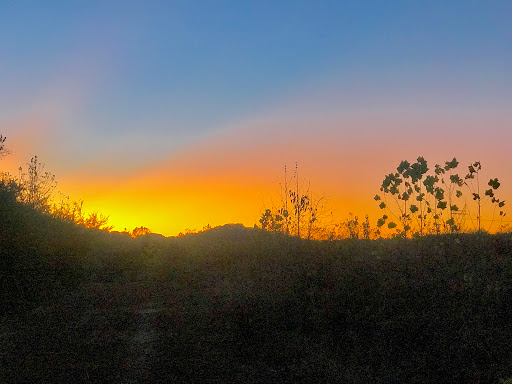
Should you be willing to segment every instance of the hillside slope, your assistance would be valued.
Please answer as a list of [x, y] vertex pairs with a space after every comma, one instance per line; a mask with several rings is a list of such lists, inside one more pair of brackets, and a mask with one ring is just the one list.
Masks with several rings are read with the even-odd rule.
[[441, 383], [495, 383], [512, 376], [512, 326], [512, 235], [450, 235], [409, 240], [348, 240], [332, 242], [306, 241], [233, 225], [178, 239], [147, 235], [134, 239], [124, 235], [86, 229], [47, 217], [7, 198], [0, 201], [1, 306], [3, 310], [0, 332], [0, 382], [14, 382], [204, 382]]

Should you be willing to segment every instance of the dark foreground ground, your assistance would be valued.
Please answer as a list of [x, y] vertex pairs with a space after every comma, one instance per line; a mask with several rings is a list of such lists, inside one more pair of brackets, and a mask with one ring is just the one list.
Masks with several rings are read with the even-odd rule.
[[147, 382], [216, 383], [500, 383], [512, 376], [512, 235], [454, 235], [408, 240], [309, 242], [236, 227], [227, 227], [180, 239], [165, 239], [154, 235], [131, 239], [124, 236], [76, 228], [39, 217], [21, 220], [17, 218], [3, 221], [0, 234], [2, 316], [0, 326], [0, 383], [56, 383], [89, 382], [142, 383]]

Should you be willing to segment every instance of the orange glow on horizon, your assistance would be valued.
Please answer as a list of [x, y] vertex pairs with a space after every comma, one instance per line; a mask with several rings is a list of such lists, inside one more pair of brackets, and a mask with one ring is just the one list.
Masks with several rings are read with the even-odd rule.
[[[408, 135], [399, 148], [394, 148], [390, 134], [368, 144], [362, 131], [372, 123], [389, 133], [397, 126], [401, 129], [415, 123], [408, 118], [391, 120], [363, 118], [359, 121], [351, 117], [312, 131], [300, 129], [290, 141], [287, 136], [277, 136], [269, 140], [277, 126], [260, 122], [242, 129], [227, 130], [172, 155], [142, 166], [131, 172], [124, 168], [115, 173], [115, 164], [109, 164], [109, 172], [102, 172], [101, 163], [94, 158], [79, 168], [67, 168], [65, 163], [39, 156], [48, 171], [56, 174], [58, 190], [76, 200], [83, 200], [85, 212], [98, 212], [109, 216], [109, 223], [119, 231], [144, 226], [154, 232], [170, 236], [189, 229], [200, 230], [209, 223], [212, 227], [229, 223], [241, 223], [250, 228], [257, 223], [264, 209], [277, 205], [285, 164], [290, 178], [294, 173], [295, 160], [299, 162], [299, 178], [304, 185], [310, 182], [313, 195], [325, 197], [328, 211], [332, 211], [334, 220], [340, 222], [348, 218], [350, 212], [362, 219], [369, 213], [372, 226], [382, 214], [373, 198], [386, 174], [395, 170], [401, 160], [414, 161], [420, 154], [427, 159], [430, 168], [456, 155], [460, 162], [460, 172], [463, 173], [468, 163], [478, 159], [471, 154], [487, 146], [488, 135], [455, 148], [449, 138], [439, 141], [434, 133], [419, 146], [416, 138]], [[8, 136], [7, 146], [13, 153], [0, 161], [1, 168], [16, 176], [19, 165], [25, 167], [44, 132], [44, 125], [27, 125], [21, 125], [16, 135]], [[496, 151], [480, 157], [486, 175], [499, 178], [503, 185], [499, 191], [500, 198], [506, 200], [512, 192], [512, 175], [509, 168], [501, 159], [506, 142], [495, 144]], [[466, 119], [456, 124], [474, 129], [486, 122]], [[345, 127], [350, 127], [351, 136], [343, 136]], [[508, 126], [506, 118], [496, 128]], [[454, 120], [446, 119], [445, 126], [455, 124]], [[432, 122], [421, 122], [417, 124], [427, 126]], [[438, 124], [438, 131], [444, 126]], [[376, 129], [373, 134], [380, 135]]]

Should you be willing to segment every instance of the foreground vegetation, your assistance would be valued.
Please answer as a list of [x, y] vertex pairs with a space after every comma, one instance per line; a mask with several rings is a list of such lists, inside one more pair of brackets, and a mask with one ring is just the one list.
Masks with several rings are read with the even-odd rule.
[[512, 376], [512, 328], [510, 324], [512, 285], [512, 235], [452, 234], [415, 239], [314, 241], [237, 226], [227, 226], [179, 238], [169, 238], [148, 234], [136, 238], [83, 227], [45, 215], [15, 200], [4, 188], [0, 200], [0, 239], [1, 281], [0, 382], [191, 382], [448, 383], [497, 383]]
[[[421, 157], [416, 164], [401, 163], [397, 173], [386, 176], [382, 191], [398, 198], [397, 231], [393, 239], [368, 240], [381, 234], [369, 224], [368, 216], [361, 223], [356, 216], [327, 233], [321, 225], [323, 200], [300, 188], [296, 166], [294, 189], [289, 189], [285, 173], [282, 206], [275, 212], [269, 209], [262, 215], [259, 228], [249, 229], [235, 224], [171, 238], [153, 234], [143, 226], [128, 232], [111, 232], [107, 217], [97, 214], [83, 215], [81, 202], [70, 202], [62, 193], [58, 202], [52, 197], [56, 179], [34, 157], [17, 179], [3, 173], [0, 188], [0, 383], [47, 382], [307, 383], [499, 383], [512, 381], [512, 329], [509, 317], [512, 307], [512, 234], [461, 233], [462, 224], [453, 222], [458, 207], [450, 201], [450, 217], [429, 236], [429, 225], [438, 223], [451, 189], [432, 186], [442, 181], [443, 170], [436, 165], [436, 175], [414, 188], [428, 168]], [[505, 203], [493, 196], [499, 184], [496, 178], [491, 180], [485, 194], [500, 209]], [[420, 236], [410, 239], [416, 214]], [[468, 184], [452, 173], [449, 180], [461, 187]], [[474, 192], [479, 224], [481, 196]], [[0, 136], [0, 155], [5, 154], [4, 137]], [[303, 238], [325, 237], [332, 241], [307, 240]], [[450, 173], [456, 165], [454, 160], [446, 164]], [[407, 203], [416, 190], [416, 204]]]

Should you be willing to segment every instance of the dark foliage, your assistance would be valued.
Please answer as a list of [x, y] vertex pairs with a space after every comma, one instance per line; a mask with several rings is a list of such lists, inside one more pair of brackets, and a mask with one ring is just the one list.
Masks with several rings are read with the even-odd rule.
[[228, 226], [181, 238], [166, 238], [150, 234], [132, 238], [127, 234], [88, 229], [44, 215], [13, 199], [15, 186], [2, 185], [0, 192], [1, 327], [0, 340], [0, 382], [125, 382], [238, 383], [497, 383], [512, 376], [512, 330], [510, 319], [512, 308], [512, 239], [511, 235], [463, 234], [422, 237], [418, 239], [309, 241], [238, 226]]

